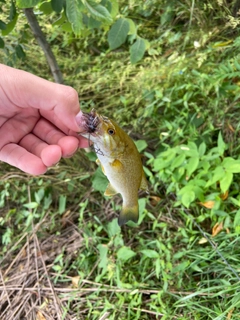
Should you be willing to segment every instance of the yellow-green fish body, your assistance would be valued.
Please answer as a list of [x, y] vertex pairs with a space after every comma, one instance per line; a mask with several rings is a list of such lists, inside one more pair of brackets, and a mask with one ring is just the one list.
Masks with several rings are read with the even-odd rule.
[[[92, 111], [91, 115], [92, 117], [90, 122], [88, 121], [89, 128], [90, 128], [88, 133], [81, 134], [86, 137], [89, 137], [93, 144], [98, 158], [97, 162], [102, 168], [103, 173], [107, 176], [109, 183], [105, 192], [105, 195], [110, 196], [120, 193], [123, 199], [123, 203], [122, 210], [119, 217], [118, 222], [120, 226], [130, 220], [137, 222], [139, 213], [138, 202], [138, 193], [139, 189], [146, 190], [148, 189], [147, 181], [143, 169], [141, 157], [132, 139], [128, 136], [126, 132], [122, 129], [113, 121]], [[96, 128], [94, 131], [94, 125]]]

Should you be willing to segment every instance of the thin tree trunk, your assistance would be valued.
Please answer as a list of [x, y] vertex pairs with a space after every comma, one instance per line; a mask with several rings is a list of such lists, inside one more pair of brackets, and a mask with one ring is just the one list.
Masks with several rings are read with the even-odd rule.
[[63, 83], [63, 77], [54, 55], [48, 42], [47, 41], [45, 36], [41, 29], [41, 28], [35, 15], [32, 8], [27, 8], [29, 9], [24, 9], [25, 14], [31, 29], [35, 37], [43, 51], [45, 55], [47, 60], [53, 76], [56, 83]]

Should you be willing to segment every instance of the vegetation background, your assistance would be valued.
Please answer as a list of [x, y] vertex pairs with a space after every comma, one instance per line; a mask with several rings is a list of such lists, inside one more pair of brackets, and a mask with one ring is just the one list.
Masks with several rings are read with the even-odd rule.
[[[239, 319], [240, 309], [239, 273], [240, 269], [240, 159], [239, 155], [240, 81], [240, 36], [239, 1], [216, 0], [198, 1], [191, 0], [175, 1], [171, 0], [67, 1], [39, 1], [29, 0], [7, 1], [1, 0], [0, 27], [2, 34], [0, 38], [0, 62], [26, 70], [41, 77], [54, 80], [44, 55], [32, 33], [23, 10], [25, 3], [31, 1], [35, 14], [57, 61], [65, 83], [72, 86], [78, 91], [82, 109], [88, 111], [94, 106], [100, 113], [115, 119], [133, 137], [144, 156], [144, 168], [149, 181], [150, 195], [140, 194], [140, 220], [138, 225], [130, 223], [120, 229], [117, 224], [117, 214], [121, 206], [121, 199], [117, 196], [112, 199], [102, 196], [107, 181], [95, 163], [95, 155], [81, 150], [71, 159], [64, 159], [43, 176], [32, 177], [2, 163], [0, 182], [0, 319], [112, 319], [223, 319], [232, 320]], [[80, 20], [67, 11], [66, 7], [70, 2], [76, 5], [81, 15]], [[82, 27], [74, 22], [82, 20]], [[100, 10], [99, 4], [108, 11]]]

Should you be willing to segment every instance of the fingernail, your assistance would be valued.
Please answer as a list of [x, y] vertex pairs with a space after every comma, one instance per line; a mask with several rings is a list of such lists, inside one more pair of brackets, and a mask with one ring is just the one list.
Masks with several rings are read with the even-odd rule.
[[78, 111], [80, 112], [75, 116], [75, 121], [76, 119], [77, 124], [79, 127], [83, 127], [83, 123], [84, 119], [83, 120], [83, 115], [82, 111]]
[[77, 151], [79, 147], [78, 146], [75, 150], [75, 151], [70, 154], [65, 155], [64, 158], [69, 158], [73, 156]]

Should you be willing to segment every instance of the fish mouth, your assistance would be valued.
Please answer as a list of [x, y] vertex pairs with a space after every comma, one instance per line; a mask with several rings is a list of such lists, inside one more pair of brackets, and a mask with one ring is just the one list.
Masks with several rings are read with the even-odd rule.
[[81, 132], [80, 134], [84, 133], [85, 134], [94, 134], [96, 131], [100, 123], [100, 118], [96, 111], [93, 108], [90, 113], [87, 113], [83, 112], [83, 123], [82, 125], [84, 129], [84, 132]]

